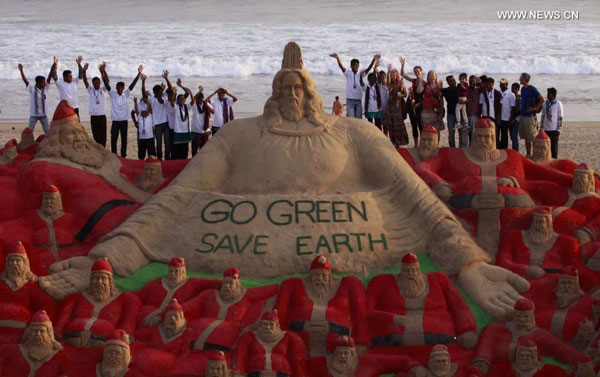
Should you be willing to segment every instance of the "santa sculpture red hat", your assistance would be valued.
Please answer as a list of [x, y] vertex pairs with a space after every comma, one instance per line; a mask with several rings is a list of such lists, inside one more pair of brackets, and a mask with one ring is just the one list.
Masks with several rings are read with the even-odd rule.
[[114, 345], [118, 345], [127, 348], [131, 347], [130, 346], [130, 340], [129, 336], [125, 330], [120, 329], [116, 329], [106, 342], [105, 345], [106, 346], [113, 344]]
[[70, 122], [75, 121], [79, 124], [79, 119], [73, 108], [68, 100], [61, 100], [58, 105], [54, 113], [51, 126], [57, 125]]
[[226, 361], [225, 355], [223, 351], [217, 350], [212, 350], [208, 352], [208, 359], [209, 361], [224, 362]]
[[17, 147], [17, 143], [12, 139], [10, 140], [5, 144], [5, 148]]
[[146, 164], [160, 164], [160, 160], [154, 156], [149, 156], [145, 161]]
[[433, 347], [432, 348], [430, 352], [430, 358], [434, 356], [434, 355], [441, 354], [449, 355], [449, 351], [447, 346], [442, 344], [438, 344]]
[[523, 312], [528, 311], [533, 311], [535, 306], [532, 300], [525, 298], [519, 300], [515, 303], [514, 308], [517, 311]]
[[109, 259], [105, 257], [97, 259], [92, 265], [91, 270], [92, 273], [97, 272], [101, 272], [106, 273], [112, 275], [112, 268], [108, 260]]
[[535, 139], [538, 140], [546, 140], [550, 141], [550, 139], [546, 132], [542, 129], [541, 129]]
[[235, 279], [239, 279], [240, 275], [239, 271], [237, 268], [233, 267], [231, 268], [225, 269], [223, 273], [223, 277], [231, 277]]
[[593, 174], [594, 172], [594, 170], [586, 163], [580, 163], [576, 168], [574, 171], [580, 173]]
[[494, 123], [491, 119], [487, 118], [481, 118], [483, 119], [479, 119], [475, 124], [475, 128], [478, 129], [486, 129], [493, 128], [495, 127]]
[[271, 311], [267, 311], [262, 315], [261, 320], [266, 321], [274, 321], [278, 323], [279, 323], [279, 318], [277, 310], [269, 310]]
[[14, 249], [6, 256], [14, 255], [22, 257], [28, 257], [27, 253], [23, 244], [21, 241], [16, 241]]
[[183, 310], [181, 305], [179, 304], [177, 299], [173, 298], [170, 302], [168, 306], [166, 307], [165, 312], [170, 312], [183, 313]]
[[425, 133], [433, 134], [438, 135], [439, 133], [437, 129], [431, 125], [426, 125], [421, 132], [422, 134]]
[[52, 325], [52, 323], [50, 319], [45, 310], [42, 310], [37, 312], [32, 316], [31, 321], [29, 325], [46, 325], [44, 326]]
[[552, 211], [551, 207], [547, 206], [539, 206], [535, 208], [534, 213], [539, 215], [548, 216], [552, 216]]
[[30, 128], [27, 127], [22, 131], [22, 135], [32, 135], [33, 133], [33, 132]]
[[541, 359], [541, 354], [538, 352], [537, 345], [533, 340], [527, 337], [522, 337], [518, 339], [517, 345], [515, 351], [515, 357], [519, 349], [526, 349], [531, 351], [535, 351], [537, 354], [537, 360], [540, 361]]
[[417, 264], [419, 263], [418, 259], [415, 254], [411, 253], [406, 253], [408, 254], [405, 254], [401, 261], [402, 264], [408, 265], [413, 264]]
[[311, 270], [318, 269], [332, 270], [329, 262], [326, 257], [322, 256], [318, 256], [313, 259], [313, 260], [310, 267]]
[[339, 336], [336, 340], [336, 348], [339, 347], [355, 347], [355, 343], [353, 338], [349, 336], [345, 335], [343, 336]]
[[168, 266], [173, 267], [181, 267], [179, 268], [185, 267], [185, 261], [183, 257], [176, 256], [176, 257], [171, 258], [168, 264]]

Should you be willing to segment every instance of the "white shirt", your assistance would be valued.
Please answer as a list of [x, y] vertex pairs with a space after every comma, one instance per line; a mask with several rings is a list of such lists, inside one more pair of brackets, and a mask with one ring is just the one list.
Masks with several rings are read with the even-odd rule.
[[350, 69], [349, 69], [344, 72], [346, 79], [346, 98], [348, 99], [361, 100], [362, 96], [361, 88], [360, 83], [360, 71], [355, 73]]
[[106, 88], [102, 87], [97, 90], [91, 85], [87, 89], [89, 96], [89, 112], [90, 116], [99, 116], [106, 115], [106, 97], [105, 99]]
[[[186, 104], [183, 106], [181, 106], [176, 103], [174, 109], [174, 117], [173, 128], [175, 133], [183, 133], [190, 132], [190, 119], [192, 116], [192, 104]], [[187, 117], [185, 115], [185, 108], [189, 109]]]
[[73, 108], [78, 108], [77, 90], [77, 86], [79, 82], [79, 77], [74, 77], [70, 83], [65, 82], [62, 78], [54, 82], [59, 90], [60, 100], [68, 100]]
[[515, 105], [516, 99], [514, 93], [513, 93], [508, 89], [502, 93], [502, 110], [501, 121], [509, 121], [511, 116], [512, 110], [512, 109]]
[[[37, 88], [35, 84], [30, 83], [27, 87], [27, 89], [30, 95], [30, 116], [47, 116], [46, 111], [46, 94], [51, 86], [47, 84], [42, 90]], [[37, 99], [37, 113], [36, 110], [36, 97]], [[37, 96], [35, 95], [37, 91]]]
[[152, 108], [152, 113], [153, 123], [156, 125], [168, 122], [167, 115], [167, 111], [166, 107], [171, 105], [168, 101], [166, 94], [163, 94], [163, 103], [161, 104], [158, 99], [154, 96], [149, 96], [149, 101]]
[[[496, 119], [495, 115], [494, 102], [494, 90], [488, 92], [485, 90], [480, 93], [480, 99], [479, 103], [482, 104], [482, 116], [484, 117], [488, 117]], [[487, 105], [485, 100], [484, 95], [487, 95], [490, 106], [490, 109], [487, 108]]]
[[[213, 118], [213, 127], [220, 128], [225, 124], [223, 110], [223, 105], [219, 98], [216, 97], [211, 99], [211, 105], [215, 108], [215, 112]], [[231, 98], [226, 98], [225, 100], [227, 104], [227, 110], [229, 111], [230, 107], [232, 106], [234, 102]]]
[[541, 113], [542, 113], [541, 121], [543, 129], [547, 131], [554, 131], [558, 130], [558, 124], [559, 118], [564, 118], [562, 102], [555, 100], [552, 104], [550, 110], [551, 118], [552, 119], [548, 118], [547, 109], [548, 101], [546, 100], [543, 105]]
[[202, 133], [207, 132], [204, 130], [205, 124], [205, 112], [207, 111], [210, 113], [208, 106], [200, 105], [205, 107], [203, 108], [204, 112], [200, 113], [198, 109], [198, 105], [196, 103], [193, 107], [192, 125], [191, 126], [192, 132], [198, 133]]
[[138, 135], [139, 139], [150, 139], [154, 138], [153, 127], [154, 126], [152, 117], [149, 113], [146, 117], [144, 117], [140, 115], [138, 118]]
[[167, 101], [165, 105], [166, 117], [167, 117], [168, 125], [171, 130], [173, 130], [175, 121], [174, 118], [175, 114], [175, 110], [174, 106], [172, 106], [170, 102]]
[[121, 96], [116, 92], [116, 89], [112, 89], [109, 93], [111, 100], [111, 117], [113, 121], [127, 121], [129, 117], [129, 107], [128, 100], [130, 93], [129, 88], [125, 88]]
[[368, 100], [368, 104], [367, 111], [370, 112], [374, 112], [381, 111], [383, 106], [383, 90], [380, 85], [379, 87], [381, 99], [381, 107], [378, 106], [377, 99], [377, 91], [376, 87], [380, 84], [376, 84], [372, 85], [367, 84], [362, 87], [366, 94], [367, 87], [369, 90], [369, 98], [364, 100]]

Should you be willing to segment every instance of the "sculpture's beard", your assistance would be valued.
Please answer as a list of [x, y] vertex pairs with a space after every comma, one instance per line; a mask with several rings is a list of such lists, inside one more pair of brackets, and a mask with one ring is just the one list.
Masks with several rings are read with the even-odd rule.
[[139, 183], [139, 185], [141, 189], [145, 191], [149, 191], [153, 189], [162, 182], [163, 178], [161, 174], [153, 173], [146, 173], [140, 178]]
[[4, 152], [0, 157], [0, 162], [4, 164], [8, 164], [12, 163], [15, 159], [17, 155], [6, 151], [4, 151]]
[[118, 377], [127, 366], [123, 363], [120, 357], [108, 356], [110, 357], [104, 357], [102, 361], [102, 370], [103, 376], [108, 377]]
[[537, 363], [533, 360], [528, 360], [530, 361], [517, 361], [516, 365], [518, 370], [521, 371], [526, 372], [534, 370], [537, 366]]
[[257, 334], [259, 338], [259, 339], [265, 342], [270, 343], [278, 339], [281, 333], [281, 329], [269, 330], [264, 330], [260, 327]]
[[[216, 367], [209, 366], [207, 372], [206, 377], [225, 377], [227, 376], [227, 372], [226, 367], [225, 367], [219, 363], [219, 367], [215, 366]], [[209, 363], [218, 363], [213, 361], [209, 361]]]
[[176, 274], [169, 274], [167, 280], [169, 287], [173, 287], [177, 285], [186, 278], [186, 274], [185, 270], [181, 270]]
[[27, 279], [27, 275], [25, 269], [27, 267], [20, 265], [8, 265], [5, 270], [7, 279], [13, 282], [17, 286], [21, 286]]
[[582, 180], [578, 179], [575, 179], [573, 183], [572, 189], [576, 194], [588, 192], [594, 192], [594, 187], [593, 180], [591, 184], [587, 181]]
[[165, 334], [169, 337], [171, 337], [179, 333], [183, 330], [185, 322], [183, 321], [168, 320], [163, 323], [163, 329]]
[[430, 371], [433, 376], [438, 377], [442, 377], [447, 376], [448, 372], [449, 372], [451, 367], [449, 363], [448, 365], [441, 365], [439, 366], [435, 365], [429, 368]]
[[112, 295], [112, 287], [110, 284], [96, 283], [98, 284], [93, 284], [91, 287], [91, 293], [95, 300], [99, 302], [103, 302], [110, 298]]
[[563, 309], [568, 307], [575, 303], [580, 297], [580, 293], [576, 290], [564, 289], [560, 289], [556, 291], [556, 304], [559, 309]]
[[415, 298], [420, 296], [423, 292], [425, 288], [425, 283], [422, 275], [414, 276], [400, 273], [400, 290], [403, 297], [410, 298]]
[[474, 156], [479, 160], [483, 162], [493, 161], [499, 157], [500, 153], [497, 149], [493, 148], [493, 146], [489, 146], [485, 144], [478, 143], [474, 143], [470, 148], [470, 153]]
[[310, 295], [310, 296], [314, 297], [318, 299], [324, 299], [328, 297], [331, 288], [331, 284], [327, 282], [319, 281], [312, 281], [308, 284], [308, 288]]
[[100, 168], [103, 163], [103, 157], [96, 148], [91, 148], [84, 142], [78, 142], [74, 146], [70, 144], [61, 144], [61, 156], [75, 163], [95, 168]]
[[239, 284], [234, 287], [224, 286], [223, 285], [219, 291], [219, 294], [223, 301], [227, 302], [232, 301], [236, 299], [241, 295], [242, 289], [241, 284], [240, 286]]
[[550, 155], [548, 150], [546, 149], [539, 149], [539, 150], [534, 147], [533, 149], [533, 153], [532, 160], [537, 163], [539, 164], [546, 165], [550, 162], [551, 155]]
[[552, 237], [553, 233], [552, 228], [548, 228], [544, 226], [540, 226], [540, 227], [534, 225], [531, 229], [528, 230], [528, 236], [530, 240], [534, 243], [542, 243], [547, 241]]
[[43, 335], [30, 335], [26, 343], [26, 345], [29, 357], [35, 360], [42, 360], [48, 356], [53, 350], [53, 345], [52, 341], [47, 334]]
[[343, 360], [339, 358], [334, 356], [332, 362], [332, 369], [339, 374], [346, 376], [354, 376], [358, 362], [357, 358], [355, 356]]
[[419, 157], [423, 160], [424, 160], [432, 156], [432, 155], [436, 149], [437, 148], [432, 147], [428, 145], [418, 146], [418, 151]]
[[288, 97], [288, 100], [280, 100], [280, 108], [283, 118], [289, 121], [293, 122], [297, 122], [304, 118], [304, 111], [302, 105], [298, 99], [294, 97]]

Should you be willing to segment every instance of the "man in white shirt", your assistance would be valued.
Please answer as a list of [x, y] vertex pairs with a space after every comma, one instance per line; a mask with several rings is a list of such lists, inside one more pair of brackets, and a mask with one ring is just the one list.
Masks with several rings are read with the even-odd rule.
[[[166, 87], [164, 83], [162, 84], [153, 86], [153, 96], [149, 96], [146, 90], [145, 80], [142, 80], [142, 94], [144, 99], [147, 99], [149, 104], [152, 109], [152, 118], [154, 125], [154, 132], [156, 143], [157, 158], [163, 161], [163, 141], [164, 139], [165, 155], [165, 160], [170, 153], [169, 130], [169, 125], [167, 116], [168, 106], [170, 106], [167, 96], [164, 92]], [[168, 71], [164, 70], [162, 77], [168, 77]]]
[[59, 61], [57, 57], [54, 57], [53, 72], [53, 76], [56, 85], [59, 91], [60, 100], [68, 100], [73, 108], [78, 117], [79, 117], [77, 86], [79, 82], [83, 77], [82, 56], [79, 56], [76, 60], [78, 67], [78, 76], [74, 78], [72, 72], [69, 70], [64, 70], [62, 74], [62, 79], [58, 79], [57, 70]]
[[192, 152], [192, 157], [204, 146], [209, 139], [212, 132], [210, 129], [210, 117], [215, 111], [214, 107], [207, 101], [204, 98], [201, 86], [198, 92], [195, 96], [195, 103], [192, 114], [192, 125], [191, 127], [193, 136], [191, 154]]
[[[233, 111], [232, 109], [233, 103], [237, 102], [237, 98], [233, 95], [223, 88], [220, 88], [207, 97], [207, 101], [211, 103], [215, 110], [214, 114], [212, 132], [213, 135], [217, 133], [223, 125], [234, 119], [233, 118]], [[211, 99], [216, 93], [218, 98]], [[232, 97], [227, 99], [226, 96]]]
[[31, 85], [24, 72], [24, 68], [22, 64], [18, 64], [18, 68], [20, 72], [22, 79], [25, 84], [30, 96], [30, 108], [29, 129], [33, 132], [38, 120], [41, 124], [44, 132], [46, 134], [49, 128], [46, 110], [46, 105], [47, 93], [50, 87], [49, 83], [51, 79], [52, 69], [51, 69], [47, 80], [42, 76], [36, 76], [35, 81], [35, 85]]
[[556, 99], [557, 90], [552, 87], [547, 90], [547, 100], [543, 102], [541, 122], [542, 127], [550, 138], [551, 148], [551, 154], [553, 159], [557, 159], [558, 153], [558, 145], [561, 127], [564, 114], [562, 103]]
[[505, 78], [501, 78], [499, 82], [502, 95], [501, 102], [500, 132], [500, 140], [499, 145], [500, 149], [508, 149], [508, 135], [510, 126], [513, 122], [516, 114], [516, 98], [513, 92], [508, 89], [508, 80]]
[[96, 142], [104, 147], [106, 146], [107, 127], [106, 108], [106, 100], [105, 93], [107, 92], [106, 88], [99, 86], [101, 85], [101, 81], [99, 77], [94, 77], [92, 80], [92, 86], [89, 85], [87, 74], [88, 65], [87, 62], [83, 68], [83, 80], [89, 96], [89, 107], [90, 121], [93, 137]]
[[[361, 74], [358, 69], [360, 64], [358, 59], [351, 59], [351, 70], [349, 71], [344, 67], [338, 54], [334, 53], [329, 55], [336, 59], [340, 69], [346, 78], [346, 100], [347, 116], [361, 119], [362, 117], [363, 110], [361, 98], [362, 98], [362, 93], [360, 84]], [[376, 62], [380, 59], [380, 54], [376, 54], [370, 64], [364, 72], [364, 74], [368, 73]]]
[[116, 154], [117, 148], [117, 141], [120, 133], [121, 139], [121, 157], [125, 158], [127, 151], [127, 133], [129, 113], [128, 100], [130, 94], [136, 85], [138, 80], [142, 74], [143, 70], [142, 64], [138, 68], [138, 73], [127, 89], [124, 82], [117, 82], [116, 86], [116, 90], [111, 90], [109, 78], [106, 69], [106, 63], [104, 62], [100, 65], [100, 69], [106, 90], [108, 91], [111, 99], [111, 116], [112, 120], [111, 129], [111, 152]]
[[138, 104], [137, 97], [134, 97], [134, 109], [137, 116], [138, 134], [138, 160], [145, 160], [147, 152], [148, 157], [157, 155], [155, 147], [154, 138], [153, 110], [151, 106], [148, 106], [148, 99], [143, 98]]

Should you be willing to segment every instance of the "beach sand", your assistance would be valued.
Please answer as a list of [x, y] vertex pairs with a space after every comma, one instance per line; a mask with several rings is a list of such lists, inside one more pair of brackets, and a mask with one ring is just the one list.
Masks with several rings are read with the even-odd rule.
[[[596, 170], [600, 170], [600, 145], [599, 147], [600, 122], [583, 121], [579, 122], [565, 122], [563, 125], [559, 143], [559, 158], [573, 160], [577, 162], [585, 162], [592, 165]], [[18, 123], [0, 123], [0, 142], [3, 144], [12, 138], [20, 139], [20, 135], [22, 131], [28, 124], [24, 122]], [[128, 138], [127, 157], [131, 159], [137, 159], [137, 142], [136, 129], [130, 120], [128, 130]], [[446, 129], [441, 134], [440, 146], [448, 146], [448, 133]], [[36, 139], [42, 132], [41, 125], [38, 123], [34, 132]], [[109, 121], [107, 133], [107, 149], [110, 149], [110, 121]], [[89, 122], [83, 122], [82, 124], [91, 137], [91, 130]], [[523, 141], [520, 141], [520, 152], [524, 154], [525, 148]], [[409, 135], [411, 134], [410, 123], [406, 122]], [[117, 150], [120, 151], [120, 139], [117, 144]], [[410, 143], [412, 147], [412, 139]]]

